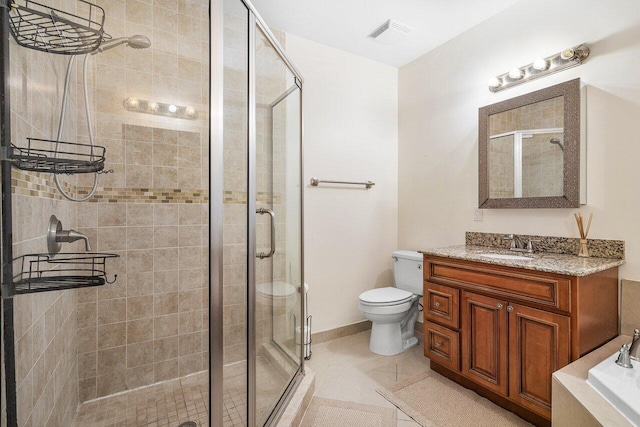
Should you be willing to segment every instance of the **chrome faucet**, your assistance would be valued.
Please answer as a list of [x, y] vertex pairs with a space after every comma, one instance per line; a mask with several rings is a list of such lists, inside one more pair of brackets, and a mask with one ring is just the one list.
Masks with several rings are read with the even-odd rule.
[[49, 223], [49, 227], [47, 235], [47, 242], [49, 253], [53, 255], [59, 252], [61, 248], [61, 243], [70, 243], [79, 240], [84, 240], [85, 246], [87, 252], [91, 251], [91, 247], [88, 236], [71, 229], [67, 230], [63, 230], [62, 222], [56, 218], [55, 215], [51, 215]]
[[630, 343], [630, 349], [629, 351], [631, 360], [640, 361], [640, 329], [635, 329], [634, 332], [632, 343]]
[[629, 369], [633, 368], [633, 365], [630, 360], [629, 348], [629, 344], [624, 344], [621, 348], [617, 359], [615, 363], [620, 366], [624, 368], [629, 368]]
[[510, 234], [503, 238], [503, 240], [511, 240], [510, 249], [512, 251], [528, 253], [534, 253], [533, 242], [539, 242], [539, 240], [535, 240], [529, 239], [526, 245], [524, 243], [521, 237], [513, 234]]

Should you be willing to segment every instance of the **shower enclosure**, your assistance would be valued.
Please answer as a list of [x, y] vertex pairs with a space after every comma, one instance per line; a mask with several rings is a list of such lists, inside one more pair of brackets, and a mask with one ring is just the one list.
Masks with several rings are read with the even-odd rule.
[[304, 310], [302, 238], [301, 121], [302, 78], [283, 53], [285, 35], [268, 29], [250, 3], [239, 0], [123, 1], [45, 0], [0, 0], [2, 31], [0, 78], [2, 213], [2, 382], [0, 426], [90, 426], [122, 423], [175, 425], [192, 420], [197, 425], [271, 425], [278, 419], [304, 373], [302, 338]]
[[564, 135], [563, 128], [516, 130], [489, 136], [489, 160], [490, 198], [509, 198], [563, 196], [564, 146], [562, 142]]
[[[223, 293], [212, 294], [213, 311], [218, 313], [217, 324], [223, 324], [222, 337], [216, 337], [224, 345], [212, 346], [212, 365], [220, 369], [212, 375], [212, 392], [224, 395], [222, 411], [225, 422], [241, 425], [264, 425], [276, 419], [289, 391], [293, 389], [303, 373], [303, 364], [300, 326], [304, 318], [301, 289], [303, 283], [301, 161], [301, 102], [302, 78], [283, 53], [284, 34], [270, 31], [256, 13], [250, 3], [238, 0], [212, 1], [214, 27], [221, 31], [212, 37], [212, 58], [213, 99], [218, 99], [217, 111], [222, 120], [212, 122], [213, 142], [212, 159], [219, 161], [212, 167], [212, 196], [225, 199], [212, 214], [212, 246], [215, 262], [222, 266]], [[221, 235], [214, 232], [215, 223], [224, 231]]]

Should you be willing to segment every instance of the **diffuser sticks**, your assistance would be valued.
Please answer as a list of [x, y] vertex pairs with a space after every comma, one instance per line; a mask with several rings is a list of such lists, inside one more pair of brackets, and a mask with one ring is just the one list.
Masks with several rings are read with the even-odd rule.
[[586, 231], [584, 227], [584, 222], [583, 217], [581, 213], [574, 213], [574, 214], [580, 235], [580, 247], [578, 252], [578, 256], [585, 257], [589, 257], [589, 254], [587, 242], [587, 236], [592, 222], [593, 214], [590, 214], [586, 229]]

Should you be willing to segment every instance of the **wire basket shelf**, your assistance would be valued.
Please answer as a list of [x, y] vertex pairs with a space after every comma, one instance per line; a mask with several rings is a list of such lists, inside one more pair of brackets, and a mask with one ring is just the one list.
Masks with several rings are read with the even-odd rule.
[[67, 12], [29, 0], [8, 0], [9, 12], [9, 24], [11, 33], [18, 44], [25, 47], [54, 54], [75, 55], [91, 53], [99, 47], [103, 40], [110, 38], [103, 30], [105, 15], [103, 8], [83, 0], [78, 0], [78, 9], [83, 15], [78, 15]]
[[9, 150], [7, 158], [11, 161], [14, 166], [21, 170], [59, 174], [71, 174], [99, 172], [104, 169], [106, 147], [42, 139], [27, 138], [27, 147], [19, 147], [12, 144]]
[[114, 283], [118, 275], [113, 275], [113, 280], [108, 280], [106, 272], [106, 259], [120, 257], [116, 254], [102, 253], [60, 253], [55, 255], [43, 254], [28, 254], [14, 259], [14, 269], [21, 272], [14, 276], [13, 285], [15, 294], [23, 294], [103, 285]]

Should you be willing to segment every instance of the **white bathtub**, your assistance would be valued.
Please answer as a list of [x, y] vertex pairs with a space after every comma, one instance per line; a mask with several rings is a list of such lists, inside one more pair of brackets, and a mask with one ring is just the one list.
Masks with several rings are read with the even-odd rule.
[[615, 362], [618, 356], [617, 352], [589, 370], [587, 382], [625, 416], [634, 426], [640, 426], [640, 362], [632, 361], [633, 369], [625, 368], [618, 366]]

